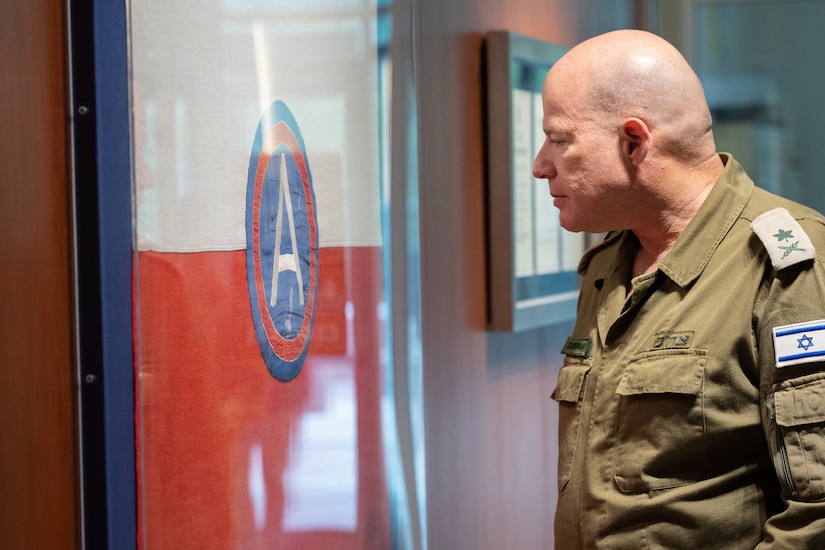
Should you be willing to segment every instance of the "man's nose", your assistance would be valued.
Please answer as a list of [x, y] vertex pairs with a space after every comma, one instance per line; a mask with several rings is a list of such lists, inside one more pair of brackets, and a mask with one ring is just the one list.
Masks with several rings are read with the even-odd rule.
[[555, 169], [554, 165], [547, 157], [544, 153], [544, 147], [542, 147], [537, 154], [534, 160], [533, 167], [533, 174], [536, 179], [549, 179], [555, 176]]

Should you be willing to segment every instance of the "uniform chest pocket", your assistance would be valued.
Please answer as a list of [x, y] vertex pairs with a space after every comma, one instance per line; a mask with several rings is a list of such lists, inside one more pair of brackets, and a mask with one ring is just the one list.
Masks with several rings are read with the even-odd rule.
[[615, 392], [620, 396], [617, 420], [617, 448], [614, 472], [615, 482], [623, 492], [638, 493], [664, 489], [690, 484], [699, 479], [707, 470], [707, 447], [703, 406], [704, 402], [703, 389], [705, 365], [708, 353], [704, 350], [663, 350], [643, 353], [632, 357]]
[[593, 360], [568, 357], [559, 372], [557, 385], [551, 397], [559, 403], [559, 434], [558, 487], [560, 492], [569, 480], [574, 456], [579, 437], [581, 425], [581, 402], [586, 386], [587, 379]]

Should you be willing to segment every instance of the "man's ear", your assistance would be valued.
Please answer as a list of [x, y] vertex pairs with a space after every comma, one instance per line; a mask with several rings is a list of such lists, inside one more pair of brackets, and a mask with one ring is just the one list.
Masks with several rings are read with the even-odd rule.
[[638, 166], [648, 154], [651, 140], [650, 130], [645, 122], [637, 118], [629, 118], [622, 123], [619, 130], [620, 134], [622, 152], [629, 164], [633, 166]]

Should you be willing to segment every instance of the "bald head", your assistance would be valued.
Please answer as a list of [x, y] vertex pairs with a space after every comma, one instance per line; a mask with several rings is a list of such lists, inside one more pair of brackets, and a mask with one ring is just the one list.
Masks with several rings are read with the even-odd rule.
[[574, 88], [578, 98], [586, 108], [610, 130], [615, 129], [629, 117], [639, 118], [647, 124], [658, 140], [656, 144], [663, 152], [685, 161], [705, 158], [716, 153], [711, 131], [711, 117], [700, 81], [678, 50], [662, 38], [649, 32], [634, 30], [619, 30], [600, 35], [578, 44], [553, 66], [548, 77], [547, 85], [556, 86], [561, 90]]

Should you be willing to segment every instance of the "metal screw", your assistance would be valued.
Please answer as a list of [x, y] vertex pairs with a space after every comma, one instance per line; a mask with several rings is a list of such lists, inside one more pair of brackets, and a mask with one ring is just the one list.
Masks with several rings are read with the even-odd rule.
[[82, 105], [80, 106], [79, 106], [77, 111], [79, 115], [87, 115], [90, 111], [89, 107], [85, 106], [86, 105]]
[[96, 376], [93, 374], [86, 374], [84, 380], [88, 383], [94, 383], [96, 380]]

